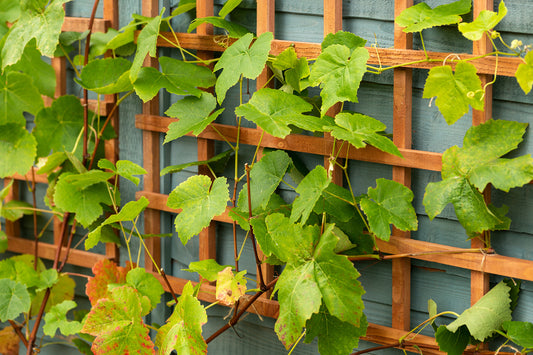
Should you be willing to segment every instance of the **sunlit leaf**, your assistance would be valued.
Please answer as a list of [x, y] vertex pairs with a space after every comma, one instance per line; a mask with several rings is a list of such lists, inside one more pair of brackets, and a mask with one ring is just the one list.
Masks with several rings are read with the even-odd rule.
[[218, 273], [225, 269], [230, 265], [221, 265], [217, 263], [214, 259], [206, 259], [208, 260], [203, 260], [195, 262], [191, 262], [188, 269], [182, 269], [185, 271], [193, 272], [197, 272], [203, 278], [211, 282], [216, 280], [218, 276]]
[[162, 294], [165, 292], [160, 282], [151, 274], [146, 272], [147, 271], [143, 268], [138, 267], [131, 270], [127, 273], [126, 278], [126, 282], [140, 293], [140, 294], [149, 298], [153, 310], [160, 302]]
[[331, 182], [327, 175], [327, 171], [322, 166], [318, 166], [307, 175], [303, 179], [295, 190], [299, 195], [293, 202], [293, 207], [290, 218], [291, 222], [296, 222], [301, 218], [301, 223], [305, 223], [309, 217], [317, 202]]
[[132, 82], [135, 82], [138, 76], [147, 54], [148, 54], [152, 57], [157, 57], [157, 40], [161, 23], [161, 16], [157, 16], [147, 22], [137, 38], [137, 49], [130, 71], [130, 78]]
[[332, 45], [336, 44], [343, 45], [347, 47], [352, 51], [359, 47], [364, 47], [367, 41], [364, 39], [350, 32], [338, 31], [334, 33], [330, 33], [326, 36], [322, 42], [321, 46], [322, 50], [323, 50]]
[[59, 329], [62, 335], [66, 336], [74, 334], [78, 334], [82, 328], [82, 324], [77, 321], [71, 321], [67, 320], [66, 316], [67, 312], [73, 309], [77, 306], [76, 302], [68, 300], [54, 306], [46, 313], [44, 318], [45, 324], [43, 327], [44, 334], [53, 337], [55, 337], [57, 329]]
[[196, 8], [196, 0], [180, 0], [178, 5], [172, 12], [171, 16], [177, 16], [181, 14], [185, 13]]
[[485, 32], [491, 30], [505, 17], [507, 13], [507, 9], [503, 0], [499, 4], [498, 10], [498, 14], [492, 11], [486, 10], [481, 11], [477, 18], [473, 22], [469, 23], [463, 23], [459, 24], [459, 31], [467, 38], [473, 41], [479, 40]]
[[233, 305], [245, 294], [246, 290], [246, 281], [245, 277], [246, 271], [244, 270], [235, 274], [233, 273], [231, 265], [224, 269], [218, 273], [217, 277], [216, 292], [216, 299], [223, 304], [228, 306]]
[[529, 51], [524, 58], [524, 63], [520, 63], [515, 74], [517, 81], [522, 89], [526, 95], [530, 92], [533, 85], [533, 51]]
[[419, 32], [425, 29], [437, 26], [448, 25], [459, 23], [462, 19], [459, 15], [461, 15], [469, 13], [471, 9], [471, 0], [459, 0], [449, 4], [445, 4], [432, 8], [423, 2], [419, 3], [404, 10], [400, 15], [396, 17], [395, 22], [401, 27], [406, 27], [402, 30], [405, 32]]
[[8, 123], [0, 126], [0, 132], [2, 132], [2, 140], [0, 140], [0, 156], [2, 157], [0, 160], [0, 178], [2, 178], [18, 173], [22, 175], [26, 174], [32, 167], [36, 156], [37, 144], [34, 137], [21, 125], [13, 123]]

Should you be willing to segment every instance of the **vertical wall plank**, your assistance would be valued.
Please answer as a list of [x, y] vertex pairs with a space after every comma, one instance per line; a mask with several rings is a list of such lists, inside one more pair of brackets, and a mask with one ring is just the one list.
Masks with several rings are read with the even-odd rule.
[[[411, 148], [412, 136], [412, 73], [411, 69], [402, 69], [394, 69], [393, 114], [393, 140], [396, 145], [401, 148]], [[392, 262], [392, 325], [394, 328], [407, 330], [411, 328], [410, 321], [411, 295], [411, 263], [409, 258], [397, 259]], [[412, 35], [404, 33], [400, 27], [395, 24], [394, 33], [394, 47], [398, 49], [412, 49]], [[411, 169], [398, 167], [393, 167], [393, 180], [398, 182], [408, 187], [411, 187]], [[399, 15], [404, 9], [413, 5], [413, 0], [395, 0], [395, 17]], [[400, 231], [395, 228], [393, 230], [394, 235], [406, 238], [410, 237], [410, 233]]]
[[[144, 191], [160, 193], [160, 149], [159, 134], [155, 132], [143, 131], [143, 164], [147, 173], [144, 180]], [[146, 209], [144, 215], [145, 233], [150, 234], [160, 234], [160, 212], [152, 209]], [[160, 264], [161, 250], [161, 245], [160, 238], [147, 238], [145, 242], [153, 257], [156, 263]], [[152, 17], [159, 15], [159, 7], [158, 0], [142, 0], [142, 15]], [[143, 105], [143, 114], [159, 115], [159, 95], [152, 100]], [[144, 61], [145, 66], [159, 67], [157, 59], [148, 57]], [[145, 257], [145, 268], [150, 271], [155, 271], [155, 267], [150, 259]]]
[[[483, 272], [473, 272], [471, 274], [471, 305], [478, 301], [489, 289], [489, 275]], [[487, 87], [484, 99], [484, 111], [473, 110], [472, 117], [472, 124], [475, 126], [487, 121], [492, 117], [492, 85]], [[473, 54], [477, 55], [484, 54], [491, 52], [492, 46], [485, 34], [481, 40], [473, 42]], [[474, 0], [473, 7], [474, 18], [476, 18], [482, 10], [493, 10], [493, 1], [489, 0]], [[481, 248], [486, 246], [485, 241], [488, 236], [484, 234], [477, 238], [473, 238], [471, 244], [472, 248]], [[480, 75], [482, 87], [493, 79], [491, 75]], [[484, 196], [487, 203], [490, 202], [490, 186], [488, 186], [484, 192]]]

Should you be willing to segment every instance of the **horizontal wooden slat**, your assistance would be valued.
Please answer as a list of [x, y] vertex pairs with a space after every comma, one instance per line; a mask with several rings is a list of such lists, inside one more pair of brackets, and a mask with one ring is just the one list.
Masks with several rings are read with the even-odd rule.
[[[62, 27], [62, 31], [84, 32], [88, 29], [89, 25], [89, 18], [75, 17], [66, 17]], [[94, 19], [93, 30], [95, 32], [105, 32], [111, 27], [111, 23], [109, 20], [101, 19]]]
[[[409, 68], [417, 68], [428, 69], [441, 64], [446, 59], [451, 60], [459, 58], [463, 60], [475, 58], [475, 56], [471, 54], [462, 53], [450, 55], [450, 53], [432, 52], [428, 52], [428, 57], [433, 61], [426, 61], [426, 57], [423, 51], [406, 49], [380, 48], [367, 47], [370, 54], [369, 65], [381, 65], [385, 67], [391, 66], [402, 65]], [[183, 48], [199, 50], [204, 50], [222, 52], [231, 43], [223, 36], [214, 36], [183, 33], [176, 34], [179, 43]], [[319, 56], [321, 49], [320, 43], [298, 42], [282, 40], [273, 40], [271, 46], [271, 54], [276, 55], [291, 46], [295, 48], [296, 53], [301, 57], [305, 57], [311, 59]], [[518, 65], [523, 62], [521, 58], [505, 56], [500, 56], [497, 60], [498, 75], [505, 76], [514, 76]], [[496, 56], [490, 56], [473, 60], [472, 62], [476, 67], [479, 74], [493, 74], [496, 67]], [[158, 45], [164, 47], [173, 47], [176, 42], [171, 33], [161, 33], [162, 38], [158, 38]]]
[[[91, 268], [98, 260], [106, 259], [105, 255], [98, 254], [80, 250], [71, 250], [68, 260], [68, 264]], [[31, 240], [12, 236], [8, 236], [8, 250], [16, 253], [25, 254], [32, 254], [34, 249], [34, 242]], [[48, 243], [39, 243], [38, 256], [41, 258], [52, 260], [55, 258], [56, 246]], [[62, 254], [60, 261], [63, 257]]]
[[[344, 146], [338, 154], [339, 158], [344, 158], [404, 167], [416, 168], [435, 171], [440, 171], [442, 154], [438, 153], [405, 149], [399, 149], [404, 158], [397, 157], [370, 146], [362, 149], [348, 148], [348, 144], [344, 144]], [[271, 136], [265, 133], [261, 141], [262, 131], [257, 129], [241, 128], [240, 139], [241, 144], [257, 145], [260, 141], [262, 147], [295, 151], [318, 155], [329, 156], [333, 149], [333, 139], [300, 135], [290, 135], [283, 139]], [[136, 127], [145, 130], [165, 133], [168, 129], [168, 125], [177, 120], [172, 118], [147, 115], [136, 115]], [[198, 137], [216, 140], [223, 140], [217, 131], [224, 135], [231, 142], [236, 142], [237, 128], [233, 126], [220, 124], [212, 124], [216, 129], [208, 127]], [[337, 142], [336, 146], [340, 148], [341, 144]]]
[[[405, 254], [410, 253], [415, 254], [429, 252], [444, 252], [443, 254], [433, 253], [429, 255], [424, 255], [412, 256], [412, 258], [458, 267], [475, 271], [480, 271], [489, 274], [493, 274], [530, 281], [533, 281], [533, 261], [509, 257], [496, 254], [470, 253], [458, 253], [464, 249], [428, 242], [392, 236], [389, 242], [378, 240], [377, 243], [379, 249], [383, 252], [389, 254]], [[456, 251], [459, 252], [451, 255], [445, 253]]]
[[[32, 181], [32, 175], [30, 171], [29, 173], [28, 173], [24, 175], [16, 174], [11, 177], [15, 179], [15, 180], [28, 181]], [[46, 175], [35, 174], [35, 182], [38, 183], [48, 183], [48, 181]]]

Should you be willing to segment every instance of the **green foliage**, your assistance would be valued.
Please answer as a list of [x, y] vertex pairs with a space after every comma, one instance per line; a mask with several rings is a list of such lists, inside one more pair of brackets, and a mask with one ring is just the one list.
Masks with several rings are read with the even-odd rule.
[[125, 283], [128, 270], [122, 267], [118, 267], [115, 263], [107, 259], [102, 259], [95, 264], [92, 269], [94, 277], [90, 278], [86, 285], [86, 293], [93, 307], [101, 299], [106, 297], [108, 294], [108, 285], [113, 284], [121, 284]]
[[130, 79], [130, 69], [132, 65], [130, 61], [123, 58], [107, 58], [103, 59], [97, 59], [90, 62], [83, 68], [80, 76], [80, 80], [76, 80], [82, 87], [100, 94], [113, 94], [126, 91], [129, 91], [133, 89]]
[[195, 262], [191, 262], [188, 269], [183, 270], [191, 272], [196, 272], [203, 278], [211, 282], [216, 281], [219, 273], [231, 265], [221, 265], [217, 263], [214, 259], [206, 259], [208, 260], [203, 260]]
[[530, 92], [533, 85], [533, 52], [528, 52], [524, 58], [524, 63], [519, 64], [518, 68], [515, 74], [517, 81], [522, 89], [526, 95]]
[[396, 17], [395, 21], [400, 27], [404, 27], [403, 31], [408, 33], [413, 32], [419, 32], [423, 30], [437, 26], [448, 25], [459, 23], [462, 19], [459, 15], [461, 15], [469, 13], [471, 9], [471, 0], [459, 0], [449, 4], [445, 4], [432, 8], [423, 2], [419, 3], [404, 10], [400, 15]]
[[127, 273], [126, 278], [126, 282], [136, 290], [142, 295], [148, 297], [151, 305], [151, 309], [153, 309], [160, 303], [162, 294], [165, 292], [161, 284], [152, 274], [148, 273], [142, 268], [134, 268]]
[[533, 324], [529, 322], [509, 321], [505, 321], [502, 325], [503, 330], [505, 331], [510, 340], [516, 344], [525, 348], [533, 348]]
[[322, 166], [318, 166], [307, 175], [303, 179], [295, 190], [299, 195], [293, 203], [293, 207], [290, 218], [291, 222], [296, 222], [301, 219], [301, 223], [304, 224], [308, 219], [317, 202], [329, 185], [331, 180], [328, 178], [326, 170]]
[[31, 304], [30, 296], [24, 284], [10, 279], [0, 279], [0, 321], [4, 322], [8, 320], [17, 318], [22, 313], [28, 312]]
[[45, 335], [53, 337], [55, 336], [57, 329], [59, 329], [62, 335], [66, 336], [76, 334], [80, 332], [82, 328], [82, 324], [77, 321], [70, 321], [66, 319], [67, 312], [75, 308], [78, 305], [73, 301], [66, 300], [59, 304], [53, 306], [48, 313], [44, 316], [45, 324], [43, 328]]
[[28, 74], [7, 70], [0, 74], [0, 102], [2, 102], [0, 109], [0, 125], [4, 125], [10, 123], [16, 123], [20, 125], [25, 125], [25, 120], [23, 115], [24, 111], [35, 115], [43, 108], [44, 104], [41, 94], [33, 84], [32, 78]]
[[190, 25], [187, 31], [191, 32], [199, 26], [206, 23], [213, 25], [213, 26], [221, 28], [227, 31], [227, 35], [232, 38], [240, 38], [251, 32], [245, 27], [235, 23], [226, 20], [220, 17], [214, 16], [210, 16], [208, 17], [198, 18], [193, 21]]
[[161, 15], [149, 20], [145, 26], [141, 31], [137, 39], [137, 50], [130, 71], [130, 77], [132, 82], [135, 82], [140, 74], [141, 68], [145, 58], [148, 54], [152, 57], [156, 57], [157, 53], [157, 40], [161, 23]]
[[477, 18], [473, 22], [469, 23], [461, 23], [458, 27], [460, 32], [467, 38], [473, 41], [476, 41], [482, 38], [483, 33], [487, 32], [491, 30], [505, 17], [507, 13], [507, 9], [503, 0], [502, 0], [499, 5], [497, 14], [493, 11], [485, 10], [481, 11]]
[[3, 137], [0, 141], [0, 155], [2, 158], [0, 161], [0, 179], [18, 173], [24, 175], [31, 169], [35, 158], [37, 146], [35, 139], [24, 127], [14, 123], [8, 123], [0, 126], [0, 132], [2, 132]]
[[4, 231], [0, 230], [0, 253], [4, 253], [7, 250], [8, 246], [8, 239], [7, 235]]

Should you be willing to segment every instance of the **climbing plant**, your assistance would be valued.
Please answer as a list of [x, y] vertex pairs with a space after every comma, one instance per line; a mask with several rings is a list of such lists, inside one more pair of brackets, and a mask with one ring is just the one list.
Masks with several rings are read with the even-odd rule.
[[[63, 271], [67, 258], [60, 260], [59, 252], [49, 270], [35, 255], [14, 256], [0, 261], [0, 319], [27, 347], [27, 354], [33, 354], [40, 324], [45, 335], [75, 336], [72, 341], [82, 350], [99, 354], [160, 353], [200, 354], [207, 352], [207, 343], [234, 324], [259, 296], [272, 290], [281, 307], [274, 331], [287, 349], [316, 338], [322, 354], [348, 354], [357, 346], [367, 327], [359, 273], [347, 256], [377, 256], [376, 239], [389, 241], [392, 226], [405, 232], [418, 229], [412, 190], [394, 181], [380, 178], [361, 195], [355, 194], [348, 175], [349, 162], [338, 159], [338, 146], [359, 149], [368, 145], [401, 158], [402, 154], [385, 133], [386, 127], [379, 119], [344, 109], [344, 103], [358, 102], [358, 89], [365, 73], [379, 74], [395, 67], [371, 66], [365, 39], [343, 31], [325, 37], [318, 58], [300, 58], [292, 46], [276, 56], [270, 55], [273, 33], [254, 34], [224, 18], [242, 1], [227, 0], [217, 16], [193, 20], [189, 31], [206, 22], [226, 30], [229, 45], [219, 58], [204, 60], [173, 41], [181, 59], [159, 56], [160, 69], [142, 66], [146, 56], [156, 57], [161, 31], [172, 31], [171, 18], [194, 8], [194, 2], [183, 0], [170, 16], [136, 17], [122, 30], [98, 34], [61, 32], [65, 0], [36, 1], [2, 2], [0, 13], [0, 134], [0, 178], [31, 172], [46, 175], [49, 183], [44, 200], [47, 210], [15, 200], [0, 205], [0, 215], [11, 222], [27, 214], [41, 213], [61, 218], [61, 234], [71, 240], [77, 225], [87, 230], [84, 247], [89, 250], [101, 242], [124, 243], [130, 261], [125, 267], [106, 260], [97, 263], [85, 289], [92, 305], [85, 317], [67, 320], [67, 313], [75, 308], [73, 279]], [[304, 131], [317, 135], [330, 134], [334, 142], [329, 167], [318, 166], [307, 172], [284, 150], [264, 151], [258, 162], [259, 145], [251, 161], [242, 157], [239, 140], [227, 143], [225, 151], [206, 161], [164, 167], [162, 174], [176, 173], [189, 166], [206, 165], [213, 176], [195, 175], [178, 185], [169, 195], [167, 206], [180, 211], [174, 225], [184, 245], [228, 209], [235, 228], [244, 229], [256, 255], [259, 246], [269, 264], [285, 266], [278, 278], [266, 283], [259, 267], [258, 287], [248, 288], [245, 269], [208, 260], [191, 263], [189, 270], [216, 284], [216, 302], [236, 308], [228, 326], [204, 340], [201, 326], [208, 321], [205, 308], [197, 298], [199, 287], [188, 283], [179, 297], [174, 294], [173, 313], [163, 326], [146, 324], [144, 318], [160, 303], [164, 288], [154, 276], [138, 265], [142, 254], [130, 248], [134, 237], [164, 277], [145, 245], [145, 237], [135, 223], [148, 204], [147, 198], [122, 202], [117, 184], [119, 176], [138, 186], [145, 169], [125, 159], [114, 163], [104, 158], [101, 141], [114, 137], [108, 118], [87, 111], [78, 97], [69, 95], [53, 98], [55, 83], [52, 67], [40, 56], [65, 56], [76, 73], [75, 84], [98, 95], [119, 94], [116, 106], [133, 93], [146, 103], [163, 90], [180, 97], [165, 113], [179, 119], [170, 125], [164, 143], [180, 139], [189, 132], [199, 135], [221, 115], [229, 88], [239, 87], [241, 99], [234, 113], [238, 132], [246, 120], [257, 125], [266, 134], [281, 138]], [[533, 159], [528, 155], [512, 158], [502, 158], [521, 144], [527, 124], [496, 119], [467, 130], [462, 147], [453, 146], [443, 154], [442, 181], [428, 184], [423, 203], [430, 218], [434, 218], [451, 202], [469, 238], [485, 231], [510, 228], [506, 206], [487, 205], [481, 194], [488, 184], [503, 191], [522, 186], [533, 179]], [[511, 320], [512, 303], [516, 301], [516, 287], [509, 282], [500, 284], [450, 324], [436, 328], [436, 339], [443, 351], [459, 355], [469, 343], [484, 341], [497, 332], [530, 352], [533, 325]], [[432, 9], [423, 2], [404, 11], [395, 21], [407, 32], [420, 32], [431, 27], [458, 24], [458, 30], [472, 42], [488, 35], [495, 50], [483, 56], [514, 56], [523, 58], [515, 77], [526, 95], [533, 85], [533, 61], [529, 47], [513, 41], [509, 46], [493, 28], [508, 12], [502, 0], [497, 12], [485, 11], [468, 24], [460, 16], [471, 12], [471, 0], [461, 0]], [[487, 85], [483, 86], [470, 59], [449, 58], [429, 71], [423, 96], [434, 101], [446, 122], [451, 125], [471, 109], [482, 110]], [[267, 65], [272, 70], [272, 87], [261, 87], [244, 103], [243, 81], [256, 79]], [[347, 179], [344, 187], [332, 183], [333, 169], [340, 169]], [[236, 169], [232, 177], [223, 176], [218, 167], [232, 160]], [[297, 195], [292, 201], [278, 193], [282, 183]], [[81, 56], [74, 50], [87, 40], [90, 51]], [[0, 230], [0, 249], [7, 250], [6, 233]], [[35, 127], [27, 130], [26, 118], [33, 115]], [[0, 192], [1, 202], [9, 194], [9, 183]], [[50, 106], [44, 106], [43, 95], [54, 99]], [[328, 114], [337, 103], [341, 109], [332, 117]], [[432, 323], [437, 316], [436, 310], [427, 323]], [[437, 62], [426, 54], [425, 62]], [[158, 334], [150, 338], [150, 329]]]

